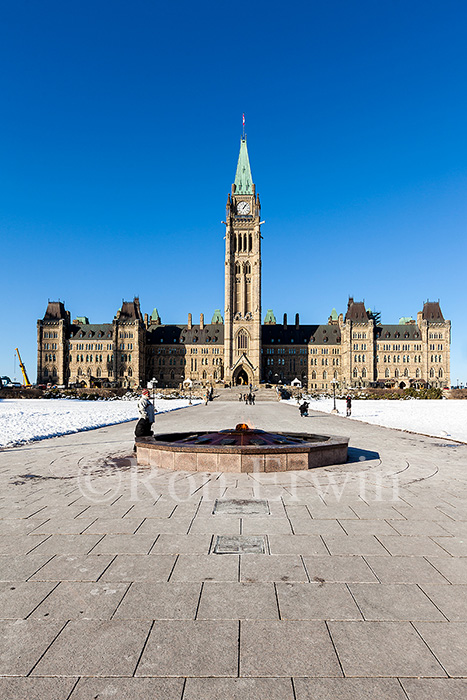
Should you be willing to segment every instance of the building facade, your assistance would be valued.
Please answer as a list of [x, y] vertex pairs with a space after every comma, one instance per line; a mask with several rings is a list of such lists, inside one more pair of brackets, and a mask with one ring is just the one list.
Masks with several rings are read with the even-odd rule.
[[190, 313], [185, 324], [164, 325], [157, 310], [143, 316], [138, 298], [123, 303], [111, 323], [90, 324], [87, 317], [72, 318], [62, 302], [49, 302], [44, 317], [37, 322], [37, 384], [138, 387], [156, 379], [159, 387], [180, 387], [191, 380], [195, 385], [256, 385], [262, 382], [287, 385], [297, 380], [310, 390], [329, 391], [336, 382], [339, 388], [374, 386], [400, 387], [419, 386], [450, 387], [450, 321], [444, 319], [439, 302], [426, 301], [416, 318], [401, 318], [398, 325], [382, 325], [379, 314], [366, 309], [364, 303], [349, 298], [345, 315], [333, 309], [326, 323], [319, 325], [302, 325], [297, 314], [290, 325], [286, 314], [279, 324], [270, 308], [262, 319], [261, 290], [261, 205], [252, 178], [246, 139], [242, 136], [235, 178], [226, 204], [225, 291], [224, 318], [217, 308], [208, 324], [201, 313], [199, 324], [194, 324]]

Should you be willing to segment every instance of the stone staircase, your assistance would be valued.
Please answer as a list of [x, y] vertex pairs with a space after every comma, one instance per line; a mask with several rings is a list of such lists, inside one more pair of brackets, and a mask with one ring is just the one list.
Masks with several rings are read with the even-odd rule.
[[[249, 388], [245, 386], [237, 386], [230, 389], [216, 389], [214, 393], [214, 401], [219, 402], [219, 401], [223, 402], [232, 401], [239, 402], [239, 397], [240, 393], [244, 394], [249, 392]], [[263, 386], [253, 388], [253, 392], [255, 395], [255, 402], [272, 401], [277, 401], [277, 395], [274, 388], [267, 389]]]

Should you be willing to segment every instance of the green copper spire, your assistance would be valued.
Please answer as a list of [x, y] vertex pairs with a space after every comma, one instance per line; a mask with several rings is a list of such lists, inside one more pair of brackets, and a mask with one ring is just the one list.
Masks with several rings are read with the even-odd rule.
[[241, 138], [240, 148], [235, 179], [235, 194], [253, 194], [253, 184], [249, 160], [246, 139], [246, 135]]

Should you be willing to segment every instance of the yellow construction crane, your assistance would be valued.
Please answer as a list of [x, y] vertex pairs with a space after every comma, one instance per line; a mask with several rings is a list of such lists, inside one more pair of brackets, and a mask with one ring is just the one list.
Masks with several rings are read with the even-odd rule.
[[29, 387], [31, 386], [26, 370], [21, 358], [20, 353], [18, 348], [16, 348], [16, 352], [18, 356], [19, 362], [19, 366], [20, 366], [24, 381], [24, 386]]

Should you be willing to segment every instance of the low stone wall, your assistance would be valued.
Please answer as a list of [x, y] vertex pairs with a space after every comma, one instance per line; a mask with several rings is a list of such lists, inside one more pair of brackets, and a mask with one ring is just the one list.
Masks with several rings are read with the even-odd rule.
[[154, 438], [140, 438], [136, 440], [137, 464], [172, 470], [212, 472], [279, 472], [301, 470], [343, 463], [347, 462], [348, 438], [340, 437], [329, 437], [320, 442], [314, 442], [298, 447], [209, 447], [181, 446], [155, 440]]

